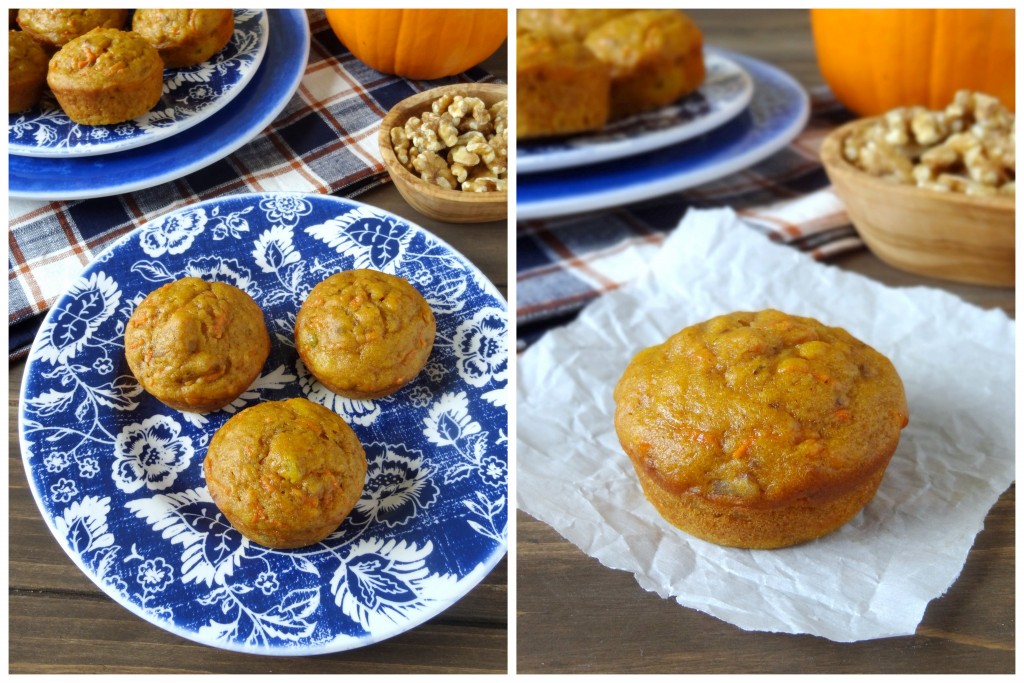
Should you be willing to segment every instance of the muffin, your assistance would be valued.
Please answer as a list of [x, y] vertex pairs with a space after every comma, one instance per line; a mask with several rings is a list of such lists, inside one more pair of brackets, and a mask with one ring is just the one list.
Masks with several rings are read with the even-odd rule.
[[297, 315], [294, 329], [296, 348], [304, 364], [318, 381], [336, 394], [352, 399], [373, 399], [393, 393], [411, 381], [423, 368], [432, 349], [435, 333], [435, 320], [429, 305], [415, 287], [402, 278], [372, 270], [351, 270], [335, 274], [315, 286], [301, 306]]
[[584, 45], [573, 39], [550, 34], [525, 32], [517, 34], [517, 112], [516, 135], [520, 139], [572, 134], [601, 128], [608, 122], [610, 74], [608, 67], [594, 56]]
[[132, 21], [132, 29], [156, 47], [167, 68], [176, 68], [192, 66], [205, 61], [222, 50], [231, 39], [234, 29], [234, 15], [232, 9], [136, 9]]
[[47, 71], [49, 58], [42, 46], [25, 32], [10, 30], [9, 35], [9, 113], [16, 113], [30, 108], [36, 105], [41, 97], [46, 83]]
[[72, 40], [81, 36], [96, 28], [123, 29], [128, 17], [129, 9], [18, 9], [17, 20], [20, 27], [38, 41], [52, 53]]
[[114, 124], [141, 116], [153, 108], [160, 99], [163, 87], [163, 62], [153, 46], [135, 33], [105, 28], [98, 28], [69, 42], [56, 53], [50, 61], [47, 82], [63, 110], [73, 122], [88, 125]]
[[283, 549], [303, 547], [323, 540], [339, 526], [360, 499], [368, 467], [364, 451], [354, 432], [342, 418], [331, 410], [303, 398], [254, 404], [230, 418], [212, 437], [203, 465], [207, 487], [214, 502], [235, 529], [252, 541], [267, 547]]
[[188, 277], [167, 284], [152, 292], [138, 305], [127, 323], [125, 334], [125, 350], [129, 366], [143, 388], [166, 405], [182, 411], [207, 412], [219, 409], [239, 397], [258, 376], [269, 354], [270, 342], [262, 311], [249, 295], [233, 285]]
[[582, 41], [589, 32], [611, 19], [635, 11], [628, 9], [519, 9], [517, 13], [517, 29], [535, 33], [550, 33]]
[[615, 388], [615, 426], [621, 445], [631, 461], [647, 498], [667, 521], [695, 536], [720, 545], [748, 548], [777, 548], [804, 542], [830, 533], [849, 521], [873, 498], [909, 417], [902, 383], [890, 360], [840, 328], [828, 327], [812, 319], [768, 311], [727, 314], [684, 329], [661, 344], [643, 350], [631, 361]]
[[705, 74], [701, 32], [690, 18], [676, 9], [634, 11], [611, 19], [590, 31], [583, 42], [601, 61], [609, 65], [611, 70], [611, 91], [610, 118], [617, 119], [666, 106], [697, 89], [704, 82]]

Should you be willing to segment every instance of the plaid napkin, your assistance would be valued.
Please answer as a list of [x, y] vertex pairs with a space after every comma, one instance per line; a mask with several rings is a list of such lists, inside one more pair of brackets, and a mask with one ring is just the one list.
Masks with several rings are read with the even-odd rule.
[[571, 320], [586, 303], [603, 293], [619, 287], [646, 268], [647, 261], [682, 218], [688, 208], [732, 207], [744, 220], [776, 240], [823, 259], [864, 246], [832, 189], [817, 155], [821, 140], [833, 129], [854, 116], [837, 103], [829, 90], [822, 88], [811, 91], [811, 115], [808, 125], [786, 148], [749, 169], [688, 190], [614, 209], [545, 220], [522, 221], [517, 226], [517, 334], [520, 351], [546, 331]]
[[301, 191], [352, 197], [389, 180], [378, 153], [377, 133], [381, 119], [394, 104], [413, 94], [446, 83], [497, 80], [479, 67], [440, 81], [411, 81], [373, 71], [357, 60], [334, 36], [322, 10], [307, 10], [311, 31], [310, 59], [296, 95], [268, 128], [233, 154], [177, 181], [124, 195], [71, 202], [44, 202], [10, 199], [9, 210], [9, 357], [12, 361], [26, 355], [47, 309], [70, 285], [84, 267], [112, 241], [159, 215], [203, 200], [231, 194], [265, 191]]

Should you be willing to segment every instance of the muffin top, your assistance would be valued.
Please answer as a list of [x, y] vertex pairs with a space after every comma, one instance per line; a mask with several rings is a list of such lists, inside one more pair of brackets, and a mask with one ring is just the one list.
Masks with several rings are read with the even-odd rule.
[[517, 30], [545, 33], [552, 33], [581, 40], [592, 30], [611, 19], [633, 11], [628, 9], [526, 9], [517, 10]]
[[55, 54], [50, 63], [49, 76], [52, 87], [61, 87], [71, 83], [88, 86], [101, 87], [133, 82], [151, 75], [158, 70], [162, 78], [163, 64], [156, 49], [136, 33], [107, 28], [97, 28], [69, 42]]
[[38, 39], [54, 47], [59, 47], [95, 28], [100, 27], [118, 29], [122, 28], [127, 20], [128, 10], [120, 9], [74, 9], [24, 8], [18, 10], [17, 20], [22, 29], [30, 33]]
[[42, 46], [25, 32], [10, 30], [9, 35], [9, 73], [11, 82], [16, 82], [24, 78], [37, 79], [44, 79], [47, 71], [49, 58]]
[[615, 388], [616, 428], [625, 451], [670, 491], [698, 493], [717, 500], [750, 506], [774, 506], [819, 493], [834, 493], [860, 484], [891, 456], [909, 416], [902, 383], [890, 361], [844, 330], [773, 310], [723, 315], [682, 330], [662, 344], [645, 349], [634, 357]]
[[611, 64], [613, 78], [632, 69], [653, 55], [681, 54], [701, 45], [703, 36], [695, 24], [681, 11], [670, 9], [652, 9], [635, 11], [609, 20], [593, 30], [585, 37], [585, 44], [598, 58]]

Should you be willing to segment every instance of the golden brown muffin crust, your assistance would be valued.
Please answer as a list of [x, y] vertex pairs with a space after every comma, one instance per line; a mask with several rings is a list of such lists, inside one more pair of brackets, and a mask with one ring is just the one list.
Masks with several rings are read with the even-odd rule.
[[39, 100], [45, 87], [49, 57], [41, 45], [25, 32], [10, 30], [9, 35], [9, 114], [27, 109], [35, 105]]
[[302, 398], [262, 403], [245, 409], [227, 421], [213, 436], [204, 463], [204, 473], [211, 497], [235, 528], [246, 537], [264, 546], [276, 548], [297, 548], [323, 540], [341, 524], [361, 497], [367, 469], [365, 453], [354, 432], [340, 416], [328, 409]]
[[633, 11], [628, 9], [521, 9], [517, 11], [517, 30], [539, 33], [550, 33], [575, 39], [579, 41], [583, 40], [588, 33], [609, 20]]
[[156, 47], [168, 68], [177, 68], [195, 65], [207, 60], [226, 46], [233, 34], [234, 16], [232, 9], [137, 9], [132, 18], [132, 29]]
[[54, 50], [96, 28], [106, 28], [119, 29], [123, 28], [128, 18], [129, 10], [125, 9], [49, 9], [43, 8], [29, 9], [23, 8], [18, 10], [17, 20], [20, 27], [40, 42]]
[[132, 314], [126, 327], [125, 338], [126, 356], [130, 367], [144, 389], [169, 406], [181, 410], [204, 412], [218, 409], [236, 399], [258, 376], [269, 354], [270, 343], [261, 309], [244, 291], [225, 283], [204, 281], [198, 278], [184, 278], [163, 286], [148, 295]]
[[303, 303], [296, 318], [295, 339], [298, 352], [310, 372], [330, 390], [343, 396], [359, 399], [377, 398], [394, 392], [412, 380], [425, 365], [432, 348], [436, 329], [434, 317], [429, 305], [415, 287], [402, 278], [372, 270], [360, 269], [338, 273], [317, 284]]

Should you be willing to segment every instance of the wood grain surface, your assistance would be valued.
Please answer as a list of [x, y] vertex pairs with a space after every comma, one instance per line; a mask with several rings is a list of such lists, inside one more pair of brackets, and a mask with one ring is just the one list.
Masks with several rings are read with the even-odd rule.
[[[631, 573], [608, 569], [572, 545], [551, 528], [520, 511], [517, 523], [516, 564], [516, 661], [518, 673], [1012, 673], [1015, 669], [1015, 487], [1011, 487], [991, 510], [957, 581], [946, 594], [930, 603], [915, 636], [844, 644], [813, 636], [749, 632], [641, 589]], [[820, 84], [806, 10], [689, 10], [710, 44], [745, 53], [784, 68], [807, 87]], [[886, 266], [865, 249], [833, 259], [830, 263], [894, 286], [922, 285], [944, 289], [984, 308], [1000, 308], [1015, 315], [1015, 289], [961, 285], [912, 275]]]
[[[422, 674], [433, 673], [505, 673], [508, 669], [508, 561], [504, 558], [478, 586], [448, 609], [422, 625], [386, 641], [347, 652], [306, 657], [246, 655], [197, 644], [153, 626], [110, 599], [74, 565], [48, 530], [29, 490], [21, 457], [17, 425], [18, 401], [24, 361], [9, 366], [9, 611], [9, 673], [138, 673], [161, 674], [200, 673], [336, 673]], [[463, 225], [448, 224], [422, 216], [408, 206], [391, 183], [358, 196], [359, 200], [398, 214], [437, 235], [475, 264], [507, 299], [508, 293], [508, 221]], [[507, 76], [507, 49], [505, 45], [483, 65], [504, 80]]]

